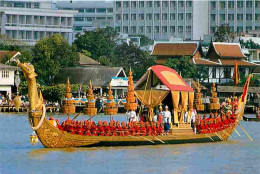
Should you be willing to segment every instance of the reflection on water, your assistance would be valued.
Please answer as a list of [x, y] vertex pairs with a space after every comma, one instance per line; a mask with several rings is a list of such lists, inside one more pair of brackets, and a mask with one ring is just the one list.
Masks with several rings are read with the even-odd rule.
[[[26, 115], [22, 114], [1, 114], [0, 115], [0, 173], [79, 173], [204, 173], [206, 174], [211, 173], [215, 174], [224, 173], [239, 173], [243, 174], [248, 173], [252, 174], [256, 173], [260, 173], [260, 146], [259, 123], [255, 122], [241, 122], [242, 125], [252, 137], [255, 140], [251, 143], [239, 127], [237, 129], [241, 135], [241, 137], [234, 133], [230, 140], [225, 142], [214, 142], [203, 144], [188, 144], [168, 145], [146, 146], [112, 147], [73, 148], [55, 149], [49, 149], [45, 148], [39, 143], [33, 146], [29, 143], [29, 136], [32, 132], [27, 121]], [[100, 115], [92, 119], [96, 121], [108, 119], [106, 116]], [[114, 120], [125, 121], [126, 117], [123, 115], [117, 115]], [[66, 119], [66, 115], [56, 115], [62, 120]], [[89, 118], [81, 115], [78, 119], [84, 119]]]

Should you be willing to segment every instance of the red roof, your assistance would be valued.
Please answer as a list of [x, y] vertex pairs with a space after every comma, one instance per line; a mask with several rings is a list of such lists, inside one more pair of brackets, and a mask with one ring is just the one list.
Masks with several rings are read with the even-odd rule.
[[212, 66], [217, 65], [221, 65], [219, 63], [205, 59], [201, 58], [193, 58], [192, 61], [193, 64], [200, 65], [205, 65], [210, 66], [211, 65]]
[[194, 91], [184, 80], [175, 70], [165, 66], [161, 65], [156, 65], [151, 67], [152, 70], [156, 75], [162, 82], [165, 85], [171, 90], [176, 91], [181, 91], [192, 92]]
[[0, 51], [0, 60], [6, 55], [10, 55], [11, 57], [9, 58], [12, 58], [17, 55], [21, 53], [17, 51]]
[[245, 58], [247, 57], [243, 54], [239, 43], [227, 43], [213, 42], [213, 46], [217, 54], [222, 58]]
[[[239, 66], [249, 66], [256, 67], [260, 65], [253, 63], [243, 60], [237, 60], [238, 67]], [[235, 64], [235, 60], [225, 59], [219, 59], [219, 62], [220, 60], [222, 66], [234, 66]]]
[[196, 52], [198, 50], [199, 44], [197, 43], [184, 42], [182, 43], [156, 43], [153, 50], [152, 55], [157, 56], [193, 56]]

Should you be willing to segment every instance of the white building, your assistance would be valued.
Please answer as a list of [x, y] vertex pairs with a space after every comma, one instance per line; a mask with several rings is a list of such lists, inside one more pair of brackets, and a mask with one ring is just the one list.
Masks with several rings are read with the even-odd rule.
[[53, 10], [51, 2], [42, 3], [31, 1], [13, 1], [11, 0], [7, 1], [0, 1], [0, 35], [7, 35], [12, 39], [20, 41], [31, 44], [35, 44], [36, 41], [44, 37], [52, 36], [54, 34], [60, 34], [66, 38], [70, 44], [73, 40], [72, 36], [73, 28], [73, 16], [78, 12], [69, 10]]

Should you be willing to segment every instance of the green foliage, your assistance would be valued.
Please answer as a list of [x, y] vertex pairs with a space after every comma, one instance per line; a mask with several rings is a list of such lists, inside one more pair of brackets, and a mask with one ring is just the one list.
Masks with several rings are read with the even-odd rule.
[[82, 50], [82, 52], [85, 56], [90, 57], [91, 57], [91, 52], [84, 50]]
[[217, 26], [216, 28], [216, 32], [214, 34], [214, 41], [217, 42], [231, 42], [233, 41], [235, 37], [235, 33], [231, 31], [231, 30], [228, 24], [223, 24], [225, 25]]
[[11, 58], [11, 55], [8, 53], [4, 55], [0, 60], [1, 63], [4, 64], [8, 62]]
[[153, 40], [152, 40], [148, 37], [144, 35], [140, 34], [136, 34], [138, 35], [131, 35], [129, 36], [136, 37], [140, 37], [140, 46], [145, 46], [153, 44]]
[[143, 51], [139, 48], [133, 44], [131, 42], [128, 46], [126, 43], [121, 44], [123, 45], [118, 46], [115, 52], [115, 57], [113, 61], [114, 66], [122, 66], [126, 71], [127, 74], [128, 72], [130, 67], [131, 67], [133, 71], [134, 79], [139, 79], [147, 70], [150, 66], [155, 65], [155, 58], [152, 56], [147, 52]]
[[112, 57], [115, 49], [116, 48], [116, 44], [115, 41], [118, 35], [115, 29], [114, 29], [110, 27], [105, 27], [107, 28], [101, 28], [103, 29], [98, 28], [93, 31], [87, 31], [82, 35], [77, 35], [77, 37], [74, 43], [77, 47], [79, 52], [80, 51], [85, 50], [89, 52], [91, 52], [93, 59], [97, 60], [100, 58], [98, 57], [105, 56]]
[[113, 66], [113, 64], [111, 60], [113, 59], [106, 56], [102, 56], [100, 57], [99, 57], [98, 61], [99, 61], [101, 65], [106, 66]]
[[246, 47], [244, 48], [253, 49], [260, 49], [260, 45], [252, 41], [252, 39], [248, 40], [244, 42], [244, 40], [240, 40], [241, 47], [242, 46]]
[[41, 84], [50, 84], [50, 76], [51, 78], [58, 74], [61, 68], [67, 67], [74, 66], [78, 65], [79, 60], [79, 56], [74, 45], [70, 46], [66, 40], [60, 35], [57, 34], [40, 40], [37, 42], [33, 49], [33, 58], [32, 62], [35, 67], [36, 73], [38, 74], [39, 78]]

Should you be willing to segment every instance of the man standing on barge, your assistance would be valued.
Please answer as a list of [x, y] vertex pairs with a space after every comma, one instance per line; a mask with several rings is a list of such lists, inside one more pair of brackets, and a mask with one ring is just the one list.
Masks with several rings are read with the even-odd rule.
[[164, 128], [166, 132], [167, 135], [169, 132], [171, 121], [171, 114], [169, 110], [168, 112], [168, 107], [166, 104], [165, 109], [165, 110], [163, 114], [164, 118]]

